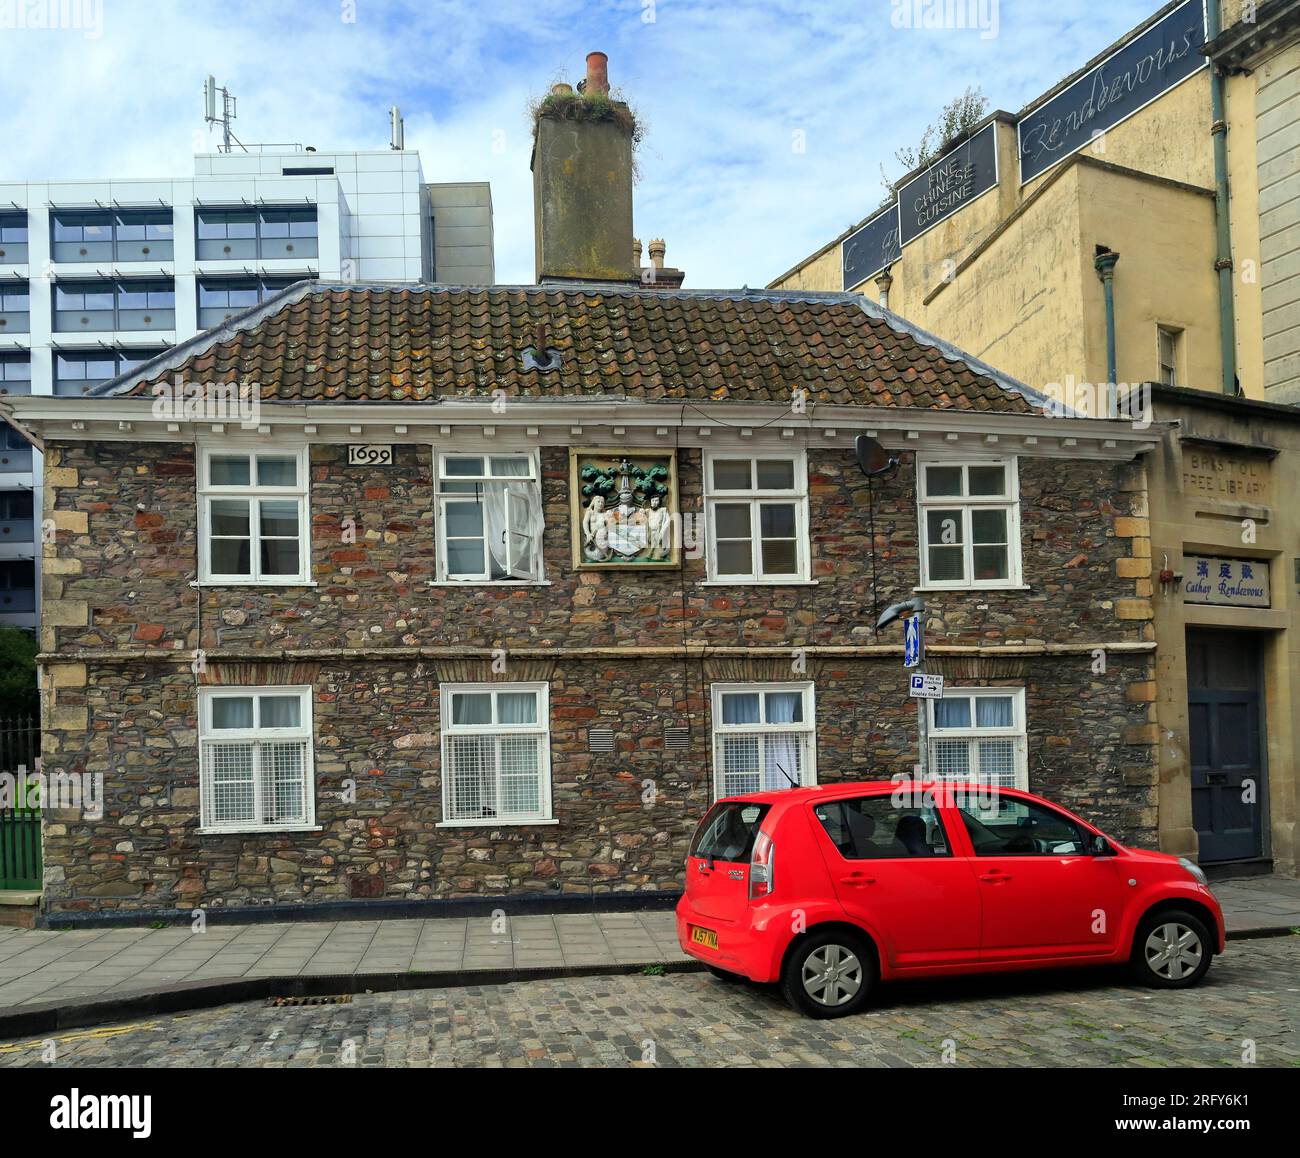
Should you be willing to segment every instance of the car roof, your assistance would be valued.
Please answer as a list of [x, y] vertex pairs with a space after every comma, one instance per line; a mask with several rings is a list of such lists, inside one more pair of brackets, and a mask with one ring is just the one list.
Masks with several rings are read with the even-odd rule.
[[[793, 805], [803, 802], [851, 797], [861, 795], [876, 795], [893, 791], [922, 793], [928, 790], [948, 794], [973, 796], [985, 794], [993, 790], [991, 786], [971, 782], [931, 780], [870, 780], [838, 782], [745, 794], [720, 799], [718, 803], [736, 802], [757, 803], [771, 805]], [[1008, 787], [999, 787], [995, 790], [1002, 794], [1028, 797], [1032, 794]]]

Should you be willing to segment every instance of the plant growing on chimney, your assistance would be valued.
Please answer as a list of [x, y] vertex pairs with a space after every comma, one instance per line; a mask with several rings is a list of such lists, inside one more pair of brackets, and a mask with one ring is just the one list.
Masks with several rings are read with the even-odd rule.
[[556, 91], [552, 89], [543, 99], [531, 103], [530, 110], [535, 135], [538, 122], [544, 118], [560, 121], [572, 121], [592, 123], [602, 122], [615, 124], [630, 136], [634, 152], [644, 138], [645, 127], [629, 103], [601, 92]]

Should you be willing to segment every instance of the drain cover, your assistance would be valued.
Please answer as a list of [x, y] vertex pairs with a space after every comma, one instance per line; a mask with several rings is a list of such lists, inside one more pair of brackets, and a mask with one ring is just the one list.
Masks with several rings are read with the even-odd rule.
[[348, 1004], [352, 1003], [352, 995], [348, 994], [341, 995], [305, 996], [273, 996], [267, 998], [267, 1005], [273, 1007], [314, 1006]]

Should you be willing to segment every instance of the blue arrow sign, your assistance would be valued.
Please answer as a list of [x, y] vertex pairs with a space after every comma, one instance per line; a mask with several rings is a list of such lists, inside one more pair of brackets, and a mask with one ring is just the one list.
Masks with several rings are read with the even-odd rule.
[[920, 615], [914, 615], [904, 619], [904, 669], [916, 668], [922, 661], [924, 652], [923, 641], [923, 629]]

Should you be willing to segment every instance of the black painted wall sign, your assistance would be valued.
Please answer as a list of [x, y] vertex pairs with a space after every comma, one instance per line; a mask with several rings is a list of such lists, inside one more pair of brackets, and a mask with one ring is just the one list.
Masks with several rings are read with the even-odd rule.
[[1199, 50], [1206, 40], [1204, 0], [1189, 0], [1020, 121], [1019, 132], [1021, 183], [1033, 178], [1087, 144], [1096, 135], [1116, 125], [1209, 63]]
[[992, 122], [899, 189], [898, 194], [901, 244], [905, 245], [997, 185], [996, 123]]
[[900, 253], [897, 204], [892, 204], [879, 214], [866, 222], [842, 243], [842, 264], [843, 288], [848, 291], [899, 259]]

